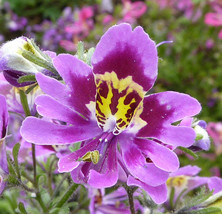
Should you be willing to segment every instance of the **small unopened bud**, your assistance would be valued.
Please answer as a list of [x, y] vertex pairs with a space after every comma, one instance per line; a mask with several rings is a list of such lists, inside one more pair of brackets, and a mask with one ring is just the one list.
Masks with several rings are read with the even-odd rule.
[[194, 148], [196, 148], [196, 150], [207, 150], [205, 151], [209, 150], [210, 146], [210, 141], [209, 136], [206, 130], [206, 126], [207, 126], [205, 121], [201, 120], [199, 121], [194, 123], [193, 126], [194, 130], [196, 134], [196, 136], [195, 143], [191, 146]]
[[[6, 80], [11, 84], [15, 86], [19, 87], [31, 84], [35, 81], [35, 78], [33, 77], [36, 73], [45, 71], [47, 69], [52, 70], [54, 69], [51, 63], [51, 59], [37, 47], [33, 41], [23, 36], [3, 44], [0, 49], [0, 71], [3, 71]], [[17, 81], [24, 76], [29, 76], [26, 78], [22, 81]]]

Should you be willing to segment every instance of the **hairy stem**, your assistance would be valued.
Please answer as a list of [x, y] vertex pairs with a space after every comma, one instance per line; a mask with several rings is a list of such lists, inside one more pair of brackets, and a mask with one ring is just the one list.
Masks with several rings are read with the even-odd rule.
[[36, 166], [36, 157], [35, 146], [36, 145], [32, 144], [32, 155], [33, 165], [33, 169], [34, 183], [35, 188], [37, 188], [38, 184], [37, 186], [37, 182], [36, 175], [37, 177]]
[[127, 193], [128, 197], [128, 199], [130, 207], [131, 214], [135, 214], [135, 210], [134, 203], [133, 195], [135, 190], [135, 188], [127, 186], [125, 183], [124, 185], [123, 185]]

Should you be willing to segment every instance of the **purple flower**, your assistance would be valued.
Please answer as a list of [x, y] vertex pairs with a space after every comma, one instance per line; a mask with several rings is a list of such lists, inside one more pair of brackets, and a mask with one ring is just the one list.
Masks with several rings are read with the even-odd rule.
[[[218, 27], [222, 26], [222, 2], [219, 0], [215, 0], [211, 2], [212, 10], [213, 8], [214, 12], [210, 12], [205, 15], [205, 24], [216, 27]], [[221, 29], [218, 35], [219, 38], [222, 39], [222, 31]]]
[[94, 27], [94, 23], [93, 19], [94, 11], [93, 7], [89, 6], [85, 7], [84, 6], [81, 10], [77, 10], [76, 15], [77, 13], [78, 20], [66, 26], [65, 31], [67, 33], [68, 33], [72, 34], [73, 40], [77, 40], [78, 41], [88, 36], [88, 35], [93, 28]]
[[222, 122], [216, 122], [218, 123], [210, 122], [207, 127], [207, 131], [212, 138], [213, 140], [213, 142], [215, 146], [215, 151], [217, 155], [218, 155], [222, 154]]
[[193, 127], [194, 131], [195, 131], [196, 135], [195, 143], [191, 146], [188, 148], [194, 151], [199, 151], [203, 150], [208, 151], [210, 148], [210, 141], [209, 136], [206, 130], [207, 126], [207, 123], [203, 120], [196, 121], [191, 118], [185, 118], [185, 119], [181, 121], [180, 125], [184, 126], [188, 126]]
[[194, 189], [201, 186], [206, 185], [207, 185], [210, 191], [214, 190], [214, 194], [218, 193], [218, 192], [222, 191], [222, 179], [218, 177], [214, 176], [215, 177], [203, 177], [197, 176], [201, 169], [199, 167], [195, 166], [188, 165], [179, 169], [179, 170], [170, 174], [170, 178], [167, 181], [167, 185], [170, 193], [171, 188], [175, 188], [174, 199], [174, 203], [178, 198], [178, 196], [182, 198], [188, 193]]
[[4, 179], [8, 173], [7, 159], [6, 154], [6, 149], [4, 139], [6, 137], [8, 122], [8, 112], [5, 97], [1, 95], [0, 96], [0, 134], [0, 194], [1, 194], [5, 187], [6, 183], [4, 180]]
[[147, 9], [147, 7], [145, 3], [141, 1], [137, 1], [132, 3], [130, 0], [122, 0], [123, 6], [123, 20], [121, 21], [126, 22], [132, 24], [136, 22], [136, 19], [140, 18], [146, 11]]
[[121, 24], [112, 27], [103, 35], [95, 50], [92, 60], [92, 68], [72, 55], [62, 53], [53, 59], [54, 66], [64, 80], [65, 84], [39, 73], [36, 77], [40, 87], [46, 94], [36, 98], [37, 112], [44, 117], [60, 121], [60, 123], [48, 122], [38, 118], [30, 117], [24, 121], [21, 130], [22, 136], [29, 142], [41, 145], [59, 145], [70, 144], [81, 141], [82, 143], [80, 149], [60, 159], [58, 164], [60, 172], [71, 172], [72, 179], [77, 183], [86, 183], [95, 188], [111, 187], [117, 183], [119, 170], [124, 170], [127, 177], [127, 184], [139, 186], [146, 190], [156, 203], [161, 203], [166, 200], [167, 194], [166, 181], [170, 172], [176, 171], [180, 165], [177, 155], [169, 148], [178, 146], [189, 147], [195, 142], [195, 132], [191, 127], [181, 126], [173, 126], [172, 123], [196, 114], [202, 109], [197, 100], [185, 94], [174, 92], [164, 92], [145, 96], [146, 92], [152, 88], [157, 76], [158, 55], [156, 45], [143, 30], [141, 26], [132, 30], [130, 24]]
[[110, 214], [130, 214], [130, 210], [129, 209], [124, 202], [125, 201], [127, 200], [127, 196], [126, 192], [124, 188], [119, 188], [113, 192], [106, 195], [105, 194], [105, 190], [103, 189], [95, 189], [91, 188], [90, 190], [89, 188], [89, 196], [91, 200], [90, 201], [89, 210], [91, 214], [99, 214], [103, 213]]

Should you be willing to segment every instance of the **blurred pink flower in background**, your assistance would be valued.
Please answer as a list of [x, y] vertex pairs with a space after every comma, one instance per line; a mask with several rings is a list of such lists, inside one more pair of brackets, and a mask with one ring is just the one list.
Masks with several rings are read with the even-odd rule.
[[202, 12], [200, 8], [195, 9], [195, 6], [192, 0], [157, 0], [153, 2], [155, 2], [159, 5], [160, 9], [170, 8], [176, 11], [180, 11], [183, 12], [184, 16], [188, 19], [194, 22], [198, 20], [202, 14]]
[[141, 1], [133, 2], [132, 2], [129, 0], [122, 0], [123, 6], [123, 18], [121, 22], [127, 22], [131, 24], [135, 23], [136, 19], [140, 18], [146, 11], [147, 9], [147, 7], [145, 3]]
[[[216, 27], [222, 26], [222, 1], [220, 0], [216, 0], [211, 3], [211, 6], [214, 12], [210, 12], [205, 15], [205, 23], [208, 25]], [[222, 39], [222, 29], [221, 29], [218, 35], [219, 38]]]
[[105, 25], [108, 25], [109, 24], [114, 20], [113, 16], [108, 14], [109, 15], [107, 15], [103, 18], [103, 22], [101, 22]]
[[214, 144], [216, 148], [215, 147], [215, 151], [217, 155], [222, 154], [222, 122], [216, 122], [218, 123], [210, 122], [207, 127], [208, 134], [212, 137], [213, 141]]
[[74, 51], [76, 50], [76, 46], [78, 42], [78, 41], [82, 40], [86, 37], [87, 37], [90, 32], [90, 30], [92, 30], [94, 26], [93, 15], [94, 17], [94, 11], [93, 7], [89, 6], [85, 7], [84, 7], [80, 10], [76, 10], [74, 13], [74, 17], [77, 17], [77, 20], [70, 24], [64, 27], [66, 28], [64, 30], [67, 34], [71, 34], [72, 36], [71, 40], [69, 39], [61, 39], [59, 43], [61, 47], [68, 51]]

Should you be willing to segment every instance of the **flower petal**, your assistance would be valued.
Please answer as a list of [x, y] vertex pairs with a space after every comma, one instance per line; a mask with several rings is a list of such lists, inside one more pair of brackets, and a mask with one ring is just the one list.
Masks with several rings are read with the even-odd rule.
[[106, 188], [115, 185], [118, 179], [117, 159], [117, 153], [116, 155], [117, 149], [117, 142], [115, 141], [111, 141], [113, 142], [110, 142], [109, 146], [106, 151], [106, 153], [100, 161], [100, 165], [99, 162], [96, 166], [97, 169], [91, 169], [89, 173], [89, 177], [88, 182], [89, 185], [95, 188]]
[[0, 140], [6, 136], [6, 132], [8, 124], [8, 112], [7, 107], [6, 100], [4, 96], [0, 95], [0, 107], [1, 105], [0, 110]]
[[12, 85], [16, 87], [23, 87], [34, 83], [35, 82], [30, 82], [18, 83], [18, 79], [21, 77], [26, 75], [26, 73], [19, 71], [8, 70], [4, 70], [3, 73], [4, 76], [7, 81]]
[[214, 194], [218, 193], [218, 192], [222, 191], [222, 179], [218, 177], [215, 176], [210, 178], [209, 177], [208, 184], [210, 191], [214, 189]]
[[59, 102], [64, 103], [66, 104], [67, 102], [68, 97], [70, 92], [69, 91], [64, 84], [63, 84], [57, 80], [48, 76], [45, 76], [45, 75], [41, 73], [37, 73], [36, 75], [36, 79], [39, 85], [43, 92], [49, 95], [55, 99], [61, 101]]
[[69, 105], [75, 109], [75, 110], [83, 115], [88, 118], [91, 113], [89, 109], [87, 108], [86, 104], [88, 104], [92, 101], [95, 101], [96, 90], [93, 73], [92, 74], [92, 69], [86, 64], [80, 60], [73, 56], [69, 54], [61, 54], [59, 55], [53, 59], [53, 63], [55, 67], [67, 85], [71, 92], [69, 95], [69, 100], [68, 98]]
[[125, 140], [121, 145], [122, 153], [124, 162], [127, 168], [132, 175], [136, 178], [137, 178], [143, 182], [152, 186], [158, 186], [162, 184], [166, 181], [168, 177], [168, 173], [158, 168], [152, 163], [148, 163], [147, 164], [146, 159], [142, 153], [142, 152], [135, 144], [130, 141], [128, 141], [128, 143], [126, 138]]
[[97, 44], [95, 52], [92, 58], [93, 72], [96, 74], [103, 74], [106, 72], [110, 72], [110, 73], [114, 71], [117, 75], [118, 79], [125, 78], [129, 76], [132, 76], [134, 82], [140, 85], [144, 88], [144, 91], [148, 91], [153, 85], [156, 79], [157, 73], [157, 62], [158, 64], [157, 50], [155, 44], [144, 31], [142, 27], [137, 27], [132, 31], [130, 24], [123, 24], [117, 25], [110, 28], [103, 36], [98, 44]]
[[164, 184], [154, 187], [148, 185], [144, 183], [139, 180], [134, 178], [131, 176], [129, 176], [127, 183], [127, 185], [131, 186], [135, 185], [140, 187], [146, 191], [156, 204], [160, 204], [164, 203], [167, 199], [167, 189], [166, 184]]
[[89, 169], [92, 164], [93, 163], [87, 162], [81, 162], [77, 168], [73, 168], [75, 169], [71, 172], [71, 176], [74, 182], [75, 183], [82, 184], [87, 183], [88, 179], [88, 177]]
[[[37, 106], [38, 113], [45, 117], [52, 119], [55, 119], [75, 125], [84, 125], [89, 122], [87, 121], [73, 110], [68, 107], [64, 105], [60, 102], [47, 95], [41, 95], [36, 98], [35, 102]], [[96, 123], [95, 126], [97, 125]]]
[[0, 174], [0, 195], [1, 195], [6, 185], [6, 182], [4, 182], [3, 178]]
[[96, 139], [92, 141], [85, 146], [84, 146], [78, 150], [70, 154], [59, 159], [58, 166], [58, 170], [60, 173], [65, 172], [70, 172], [77, 167], [80, 163], [80, 161], [76, 161], [88, 152], [91, 151], [95, 150], [97, 145], [99, 141], [97, 137]]
[[195, 133], [192, 128], [180, 126], [181, 127], [172, 126], [171, 124], [180, 120], [185, 117], [189, 117], [198, 114], [201, 109], [199, 102], [195, 99], [185, 94], [174, 92], [161, 92], [163, 93], [154, 94], [144, 98], [144, 102], [143, 111], [139, 118], [147, 122], [147, 125], [141, 129], [137, 135], [139, 137], [148, 137], [155, 138], [167, 144], [178, 146], [182, 146], [186, 147], [190, 146], [194, 143], [195, 137]]
[[44, 120], [33, 117], [27, 117], [29, 118], [25, 119], [22, 125], [21, 130], [20, 132], [24, 139], [31, 143], [33, 143], [39, 145], [51, 145], [68, 144], [93, 138], [101, 133], [101, 129], [98, 128], [94, 123], [85, 125], [86, 126], [72, 126], [55, 124]]
[[150, 140], [144, 139], [139, 139], [135, 140], [135, 142], [142, 152], [147, 155], [157, 167], [165, 171], [172, 172], [172, 171], [176, 171], [179, 167], [179, 161], [177, 156], [173, 151], [162, 145], [156, 142]]
[[208, 25], [217, 27], [222, 25], [222, 18], [221, 14], [217, 13], [207, 13], [205, 16], [205, 23]]
[[197, 175], [200, 171], [201, 169], [199, 167], [195, 166], [188, 165], [184, 167], [182, 167], [175, 172], [171, 173], [170, 176], [171, 177], [184, 175], [187, 176], [193, 176]]

